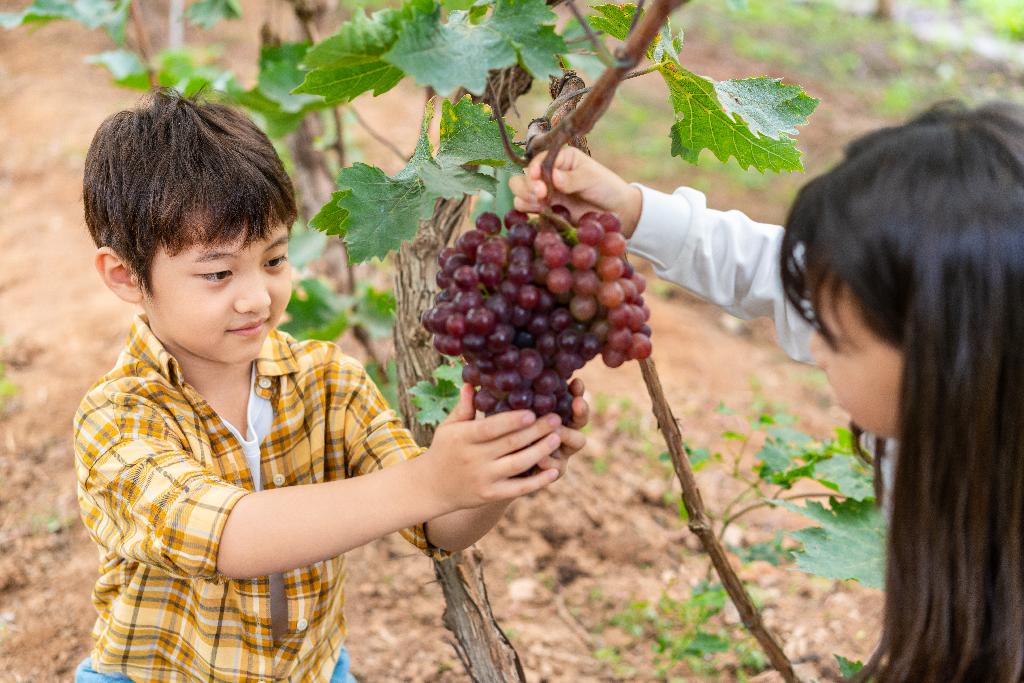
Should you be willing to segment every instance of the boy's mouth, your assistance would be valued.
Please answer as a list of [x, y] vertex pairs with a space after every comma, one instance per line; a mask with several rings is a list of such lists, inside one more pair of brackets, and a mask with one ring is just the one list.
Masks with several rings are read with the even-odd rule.
[[262, 320], [246, 324], [247, 325], [236, 328], [229, 329], [228, 332], [238, 334], [244, 336], [251, 336], [259, 334], [262, 330], [266, 320]]

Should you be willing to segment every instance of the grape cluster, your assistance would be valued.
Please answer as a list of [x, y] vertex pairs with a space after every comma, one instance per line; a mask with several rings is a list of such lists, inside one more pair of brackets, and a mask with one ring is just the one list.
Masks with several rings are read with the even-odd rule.
[[485, 212], [476, 219], [476, 228], [460, 236], [454, 245], [439, 253], [438, 292], [434, 306], [423, 313], [422, 323], [434, 336], [435, 348], [444, 355], [465, 357], [463, 380], [477, 387], [474, 407], [487, 414], [518, 409], [532, 409], [538, 416], [556, 412], [569, 425], [572, 415], [568, 382], [573, 373], [599, 354], [608, 367], [618, 367], [627, 360], [647, 358], [651, 352], [649, 309], [641, 297], [647, 284], [624, 257], [626, 246], [619, 221], [613, 214], [588, 212], [573, 227], [568, 210], [555, 205], [552, 218], [540, 217], [533, 220], [519, 210], [506, 213], [504, 233], [499, 216]]

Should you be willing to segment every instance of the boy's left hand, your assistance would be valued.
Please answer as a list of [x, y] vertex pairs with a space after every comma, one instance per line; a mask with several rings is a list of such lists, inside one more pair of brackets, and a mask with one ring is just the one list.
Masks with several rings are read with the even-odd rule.
[[589, 405], [583, 397], [585, 388], [581, 379], [575, 378], [569, 386], [570, 393], [574, 396], [572, 407], [573, 413], [572, 425], [559, 427], [558, 432], [561, 439], [561, 446], [551, 455], [546, 456], [537, 463], [537, 467], [542, 470], [555, 469], [559, 472], [558, 479], [562, 477], [566, 470], [569, 458], [577, 452], [585, 445], [586, 437], [580, 430], [589, 422]]

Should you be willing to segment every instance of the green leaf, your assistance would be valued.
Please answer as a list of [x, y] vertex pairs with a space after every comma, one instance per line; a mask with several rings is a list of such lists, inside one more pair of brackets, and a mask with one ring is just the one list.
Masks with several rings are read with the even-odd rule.
[[850, 678], [857, 674], [863, 668], [864, 664], [858, 660], [850, 660], [840, 655], [835, 655], [841, 675], [845, 678]]
[[361, 326], [369, 332], [372, 337], [379, 338], [391, 336], [394, 330], [396, 302], [395, 296], [391, 291], [379, 290], [364, 282], [360, 282], [357, 288], [352, 318], [352, 322]]
[[287, 308], [289, 320], [279, 327], [299, 339], [308, 339], [333, 340], [340, 336], [348, 326], [348, 317], [339, 298], [324, 281], [314, 278], [301, 280], [294, 289]]
[[386, 371], [382, 372], [378, 364], [369, 361], [365, 366], [367, 371], [385, 399], [389, 406], [401, 415], [400, 404], [397, 391], [398, 384], [397, 371], [397, 366], [394, 359], [389, 359], [386, 364]]
[[361, 163], [342, 170], [337, 185], [347, 192], [337, 203], [350, 214], [344, 232], [350, 259], [357, 263], [373, 258], [382, 258], [391, 251], [398, 249], [403, 242], [415, 236], [420, 221], [430, 217], [436, 198], [428, 194], [420, 179], [399, 180], [387, 177], [381, 169]]
[[161, 86], [174, 88], [186, 96], [193, 95], [203, 88], [230, 93], [240, 89], [231, 73], [208, 63], [212, 56], [207, 53], [186, 48], [175, 50], [165, 50], [156, 57], [157, 80]]
[[303, 64], [309, 70], [304, 80], [293, 92], [321, 95], [329, 103], [349, 101], [363, 92], [371, 91], [377, 96], [393, 88], [405, 76], [402, 71], [380, 58], [394, 43], [398, 35], [397, 30], [403, 19], [411, 16], [411, 10], [401, 11], [386, 9], [373, 14], [372, 19], [360, 10], [350, 21], [342, 25], [338, 32], [315, 46], [306, 55]]
[[146, 69], [137, 55], [133, 52], [123, 49], [118, 49], [97, 54], [86, 57], [86, 63], [97, 64], [105, 67], [115, 79], [115, 83], [120, 86], [139, 90], [148, 90], [150, 86]]
[[814, 464], [813, 479], [849, 498], [856, 500], [874, 500], [875, 494], [873, 483], [873, 472], [861, 461], [853, 455], [836, 454], [827, 459], [819, 461]]
[[840, 500], [830, 498], [830, 509], [815, 501], [809, 501], [804, 508], [787, 501], [772, 502], [820, 523], [821, 527], [811, 527], [790, 533], [793, 538], [803, 543], [803, 550], [796, 553], [797, 566], [804, 571], [832, 579], [855, 580], [869, 587], [882, 589], [884, 585], [884, 574], [886, 533], [884, 519], [872, 501]]
[[597, 14], [587, 17], [588, 22], [595, 30], [603, 32], [620, 41], [625, 40], [628, 35], [636, 8], [633, 3], [619, 5], [609, 4], [595, 6], [591, 9]]
[[20, 13], [0, 13], [0, 27], [10, 29], [27, 24], [44, 23], [57, 19], [67, 19], [76, 21], [91, 29], [104, 28], [115, 42], [120, 45], [124, 43], [125, 24], [130, 0], [36, 0]]
[[309, 48], [309, 43], [286, 43], [275, 46], [265, 46], [261, 49], [259, 61], [260, 70], [256, 86], [267, 98], [278, 104], [282, 112], [297, 113], [308, 110], [311, 105], [324, 105], [324, 99], [318, 95], [294, 94], [290, 92], [302, 83], [306, 73], [299, 67]]
[[[505, 166], [508, 161], [500, 135], [497, 121], [493, 117], [490, 107], [485, 104], [474, 104], [470, 96], [466, 95], [454, 104], [447, 100], [443, 100], [440, 127], [440, 139], [436, 161], [443, 169], [466, 164], [496, 166]], [[506, 129], [511, 139], [514, 132], [506, 123]]]
[[441, 23], [441, 9], [438, 3], [429, 8], [417, 8], [410, 20], [403, 24], [400, 35], [383, 59], [412, 76], [421, 84], [431, 86], [440, 94], [447, 95], [461, 86], [478, 95], [483, 93], [488, 72], [518, 63], [535, 78], [544, 78], [558, 72], [554, 56], [566, 51], [565, 42], [555, 33], [553, 25], [556, 16], [543, 0], [496, 0], [492, 16], [474, 24], [467, 12], [451, 12], [446, 23]]
[[437, 383], [422, 381], [409, 390], [412, 402], [418, 409], [416, 418], [421, 424], [432, 425], [437, 424], [444, 420], [458, 402], [461, 385], [461, 365], [445, 364], [434, 370], [433, 375]]
[[236, 19], [242, 16], [242, 8], [240, 0], [200, 0], [188, 8], [185, 15], [190, 22], [205, 29], [209, 29], [223, 19]]
[[333, 191], [331, 198], [309, 222], [309, 226], [328, 235], [345, 235], [344, 227], [349, 215], [349, 211], [341, 206], [339, 202], [350, 194], [350, 191]]
[[358, 262], [373, 258], [381, 258], [415, 235], [420, 221], [430, 217], [438, 198], [455, 198], [481, 191], [496, 192], [496, 182], [494, 177], [463, 167], [470, 163], [503, 163], [492, 158], [499, 147], [494, 143], [499, 134], [496, 123], [487, 124], [487, 107], [473, 104], [468, 98], [447, 109], [449, 115], [442, 125], [438, 157], [434, 157], [428, 133], [433, 114], [433, 100], [426, 106], [420, 136], [415, 150], [406, 167], [390, 178], [379, 168], [357, 163], [341, 171], [337, 182], [341, 191], [330, 206], [325, 206], [310, 224], [317, 229], [329, 229], [345, 238], [351, 260]]
[[480, 191], [496, 192], [496, 182], [494, 178], [475, 171], [471, 171], [458, 167], [445, 170], [431, 160], [418, 166], [417, 172], [427, 192], [435, 196], [452, 199], [459, 198], [467, 194], [474, 194]]
[[779, 140], [798, 133], [796, 126], [805, 124], [820, 101], [807, 95], [799, 85], [783, 85], [780, 79], [765, 77], [720, 81], [713, 83], [719, 102], [726, 113], [739, 122], [745, 122], [752, 134]]
[[800, 155], [793, 139], [785, 136], [775, 139], [752, 131], [744, 121], [726, 113], [719, 101], [714, 82], [699, 76], [669, 61], [661, 62], [659, 70], [668, 85], [672, 105], [678, 119], [671, 129], [671, 153], [695, 164], [702, 149], [708, 149], [723, 163], [733, 156], [743, 169], [752, 166], [760, 171], [802, 170]]

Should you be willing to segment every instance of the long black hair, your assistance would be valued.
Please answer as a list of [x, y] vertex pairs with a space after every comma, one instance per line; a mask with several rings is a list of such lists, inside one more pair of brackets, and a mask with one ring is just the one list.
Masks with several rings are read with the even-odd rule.
[[1024, 679], [1024, 108], [1002, 102], [972, 109], [948, 102], [905, 124], [871, 133], [850, 144], [843, 162], [802, 188], [789, 215], [781, 252], [782, 280], [788, 299], [828, 341], [833, 336], [816, 313], [840, 288], [855, 297], [871, 331], [904, 353], [898, 428], [899, 447], [891, 490], [884, 623], [879, 655], [870, 672], [879, 682], [1014, 682]]

